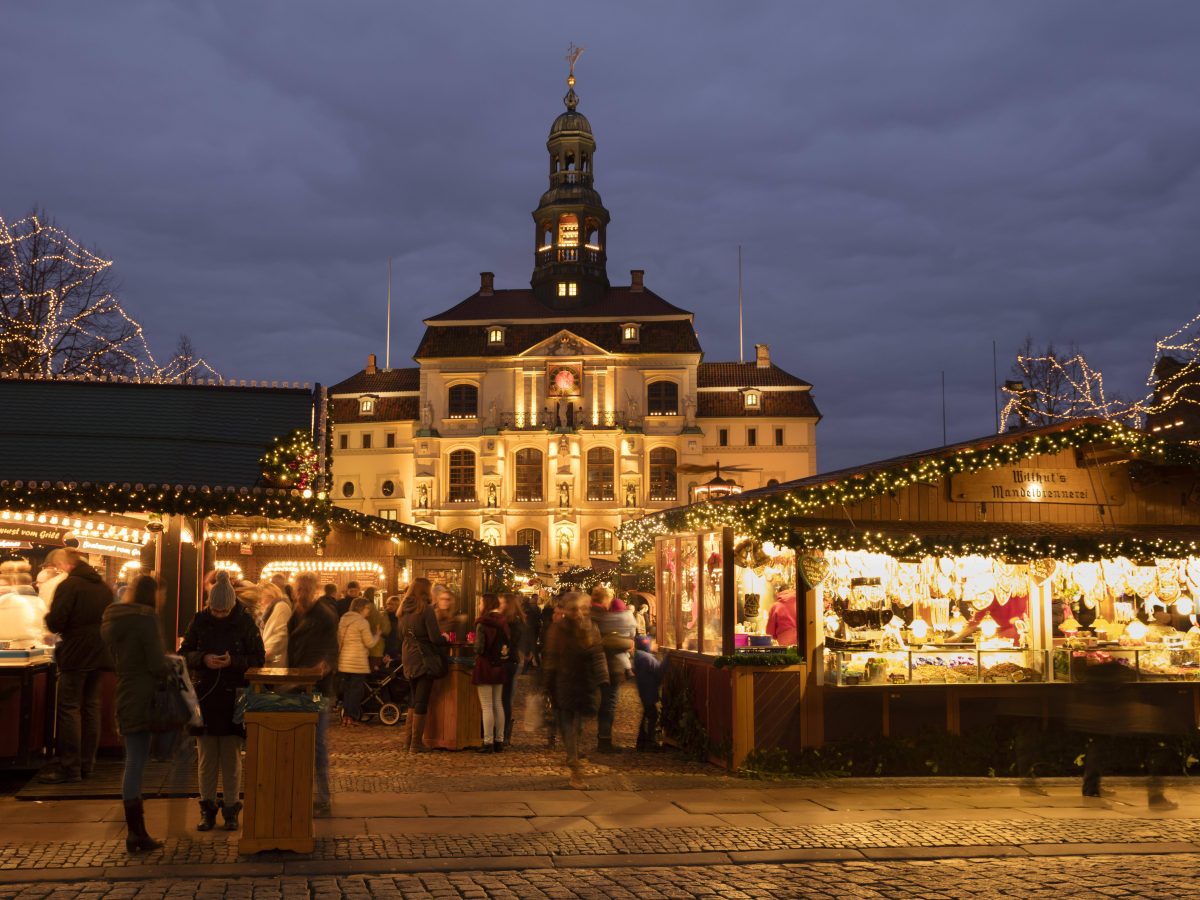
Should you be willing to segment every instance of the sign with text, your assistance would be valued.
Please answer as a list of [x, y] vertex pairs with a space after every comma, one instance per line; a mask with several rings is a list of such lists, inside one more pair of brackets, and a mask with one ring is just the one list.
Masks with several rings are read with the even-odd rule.
[[950, 479], [950, 496], [952, 501], [971, 502], [1016, 502], [1083, 505], [1120, 505], [1124, 503], [1126, 493], [1123, 480], [1114, 472], [1098, 469], [1039, 468], [1014, 466], [998, 468], [979, 472], [952, 475]]
[[79, 549], [84, 552], [95, 553], [108, 556], [118, 556], [130, 559], [136, 559], [140, 558], [142, 546], [134, 543], [87, 537], [79, 540]]
[[32, 523], [20, 523], [0, 521], [0, 539], [5, 539], [44, 545], [63, 546], [66, 529], [60, 526]]

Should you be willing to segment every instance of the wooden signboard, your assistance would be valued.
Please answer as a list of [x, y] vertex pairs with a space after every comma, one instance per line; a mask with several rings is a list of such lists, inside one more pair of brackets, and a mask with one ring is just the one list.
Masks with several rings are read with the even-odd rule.
[[1088, 505], [1122, 505], [1126, 498], [1126, 484], [1120, 473], [1108, 469], [1046, 468], [1011, 466], [970, 473], [952, 475], [950, 479], [950, 500], [968, 502], [1030, 503]]

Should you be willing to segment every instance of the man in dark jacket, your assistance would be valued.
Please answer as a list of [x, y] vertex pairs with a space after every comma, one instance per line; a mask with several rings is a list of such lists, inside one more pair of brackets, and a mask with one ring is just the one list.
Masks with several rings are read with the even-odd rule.
[[104, 611], [113, 601], [113, 592], [75, 549], [53, 551], [47, 561], [69, 576], [58, 585], [45, 620], [47, 630], [60, 636], [55, 652], [58, 673], [56, 730], [57, 738], [57, 760], [39, 775], [39, 780], [46, 783], [76, 782], [91, 775], [100, 738], [101, 674], [112, 666], [101, 638], [101, 622]]

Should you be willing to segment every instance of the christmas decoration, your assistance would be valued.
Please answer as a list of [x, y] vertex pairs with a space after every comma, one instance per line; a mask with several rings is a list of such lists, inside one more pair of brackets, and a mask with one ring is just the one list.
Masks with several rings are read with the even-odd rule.
[[317, 452], [309, 433], [298, 428], [286, 437], [276, 438], [260, 460], [264, 480], [273, 486], [303, 490], [314, 490], [319, 473], [319, 461]]

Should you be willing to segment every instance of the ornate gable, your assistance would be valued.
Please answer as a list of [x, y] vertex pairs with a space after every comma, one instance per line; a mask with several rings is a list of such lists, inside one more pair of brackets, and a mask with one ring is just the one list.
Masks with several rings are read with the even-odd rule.
[[525, 357], [560, 357], [611, 356], [610, 352], [599, 346], [577, 335], [566, 329], [562, 329], [551, 337], [538, 343], [518, 355]]

